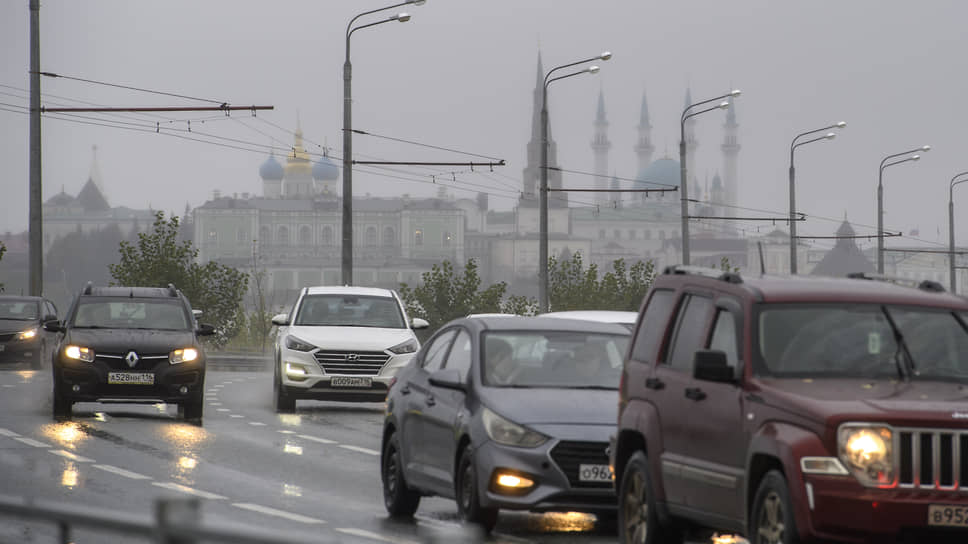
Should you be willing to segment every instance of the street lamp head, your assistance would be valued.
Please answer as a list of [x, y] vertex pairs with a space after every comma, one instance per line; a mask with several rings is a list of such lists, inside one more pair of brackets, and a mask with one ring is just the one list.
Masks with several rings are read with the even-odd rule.
[[925, 152], [930, 151], [931, 147], [930, 145], [925, 145], [920, 148], [922, 152]]
[[391, 18], [401, 22], [405, 22], [409, 21], [411, 17], [408, 13], [402, 12]]
[[426, 0], [410, 0], [408, 3], [418, 6], [422, 5], [424, 4]]
[[600, 67], [596, 65], [593, 65], [588, 67], [583, 71], [593, 74], [599, 72], [600, 68]]
[[836, 137], [836, 133], [830, 132], [823, 137], [826, 139], [831, 140], [835, 138]]
[[741, 91], [739, 89], [735, 89], [729, 93], [729, 96], [734, 97], [740, 96], [741, 95]]
[[729, 101], [722, 101], [718, 106], [719, 109], [726, 109], [729, 107], [730, 103]]
[[836, 123], [835, 127], [836, 126], [838, 128], [843, 128], [847, 126], [847, 123], [843, 121]]
[[920, 159], [921, 158], [920, 155], [917, 154], [910, 156], [909, 160], [914, 161], [916, 161]]
[[604, 51], [599, 57], [600, 60], [608, 60], [612, 57], [612, 53], [609, 51]]

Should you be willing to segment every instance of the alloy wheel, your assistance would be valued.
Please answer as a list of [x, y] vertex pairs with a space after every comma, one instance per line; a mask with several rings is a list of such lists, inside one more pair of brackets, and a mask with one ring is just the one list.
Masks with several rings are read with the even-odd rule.
[[626, 537], [625, 541], [638, 544], [645, 544], [648, 534], [648, 521], [649, 511], [645, 488], [645, 475], [637, 471], [632, 476], [631, 484], [627, 491], [624, 503], [625, 525], [624, 529]]
[[765, 499], [760, 512], [757, 531], [759, 544], [781, 544], [783, 541], [785, 526], [784, 521], [785, 514], [780, 496], [775, 491], [771, 491]]

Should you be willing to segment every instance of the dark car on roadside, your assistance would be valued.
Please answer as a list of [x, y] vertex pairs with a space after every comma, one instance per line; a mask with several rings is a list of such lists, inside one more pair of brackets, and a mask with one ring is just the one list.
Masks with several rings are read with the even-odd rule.
[[863, 274], [842, 278], [749, 276], [691, 267], [671, 267], [656, 278], [643, 307], [625, 365], [619, 397], [617, 435], [610, 454], [617, 484], [621, 543], [682, 542], [693, 527], [740, 533], [754, 544], [789, 544], [806, 542], [897, 543], [968, 542], [968, 299], [944, 292], [942, 285]]
[[77, 402], [156, 403], [176, 404], [186, 420], [201, 422], [203, 408], [206, 355], [198, 337], [214, 334], [213, 326], [196, 323], [196, 315], [185, 295], [171, 284], [166, 288], [140, 287], [94, 287], [89, 284], [74, 299], [63, 322], [51, 322], [45, 325], [48, 330], [62, 333], [53, 358], [53, 416], [58, 419], [71, 418], [73, 404]]
[[44, 365], [56, 335], [43, 329], [44, 322], [57, 320], [57, 309], [51, 301], [43, 297], [0, 295], [0, 364], [13, 363], [28, 363], [33, 369], [39, 369]]
[[629, 339], [629, 329], [618, 324], [551, 318], [498, 316], [461, 318], [446, 324], [429, 339], [407, 366], [400, 370], [387, 395], [382, 445], [381, 469], [386, 510], [393, 516], [412, 516], [422, 496], [433, 495], [455, 499], [461, 519], [489, 530], [496, 524], [499, 509], [534, 511], [577, 511], [614, 514], [616, 503], [606, 451], [609, 436], [615, 431], [614, 413], [622, 362]]

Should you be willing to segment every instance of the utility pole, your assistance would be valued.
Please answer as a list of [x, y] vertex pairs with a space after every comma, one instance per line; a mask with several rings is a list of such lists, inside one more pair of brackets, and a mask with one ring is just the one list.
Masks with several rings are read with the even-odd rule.
[[33, 296], [43, 296], [43, 244], [42, 219], [41, 137], [40, 84], [39, 18], [40, 0], [29, 0], [30, 24], [30, 103], [29, 126], [29, 264], [28, 268], [29, 282], [29, 294]]

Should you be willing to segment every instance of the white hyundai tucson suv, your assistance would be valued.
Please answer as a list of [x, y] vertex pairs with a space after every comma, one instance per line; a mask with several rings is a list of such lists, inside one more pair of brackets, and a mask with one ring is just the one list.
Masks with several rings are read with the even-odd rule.
[[349, 401], [383, 401], [390, 384], [397, 371], [407, 363], [420, 347], [413, 330], [428, 327], [428, 321], [419, 318], [409, 319], [399, 295], [393, 290], [378, 288], [339, 286], [304, 287], [290, 313], [273, 316], [272, 323], [280, 327], [275, 346], [274, 383], [274, 405], [277, 412], [293, 412], [297, 399]]

